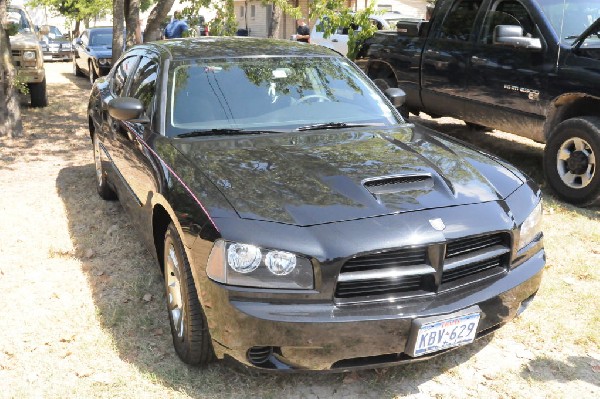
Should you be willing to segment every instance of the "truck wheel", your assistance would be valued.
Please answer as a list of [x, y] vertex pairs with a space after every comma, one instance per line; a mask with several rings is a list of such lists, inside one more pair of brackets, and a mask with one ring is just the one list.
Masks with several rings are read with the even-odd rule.
[[214, 357], [212, 345], [207, 323], [202, 306], [199, 300], [191, 270], [181, 239], [173, 223], [170, 223], [165, 234], [164, 245], [164, 271], [167, 305], [173, 341], [176, 352], [182, 361], [190, 365], [203, 366], [212, 361]]
[[600, 172], [598, 168], [600, 160], [600, 117], [577, 117], [563, 121], [555, 127], [545, 147], [544, 160], [544, 170], [547, 182], [559, 197], [565, 201], [580, 206], [588, 206], [600, 204]]
[[[398, 87], [397, 86], [393, 79], [385, 78], [375, 78], [377, 79], [373, 79], [373, 82], [382, 92], [390, 88]], [[409, 119], [409, 111], [406, 105], [401, 106], [398, 110], [404, 119], [407, 120]]]
[[30, 94], [30, 102], [32, 107], [47, 107], [48, 103], [46, 84], [46, 78], [42, 82], [36, 83], [29, 83], [28, 86]]

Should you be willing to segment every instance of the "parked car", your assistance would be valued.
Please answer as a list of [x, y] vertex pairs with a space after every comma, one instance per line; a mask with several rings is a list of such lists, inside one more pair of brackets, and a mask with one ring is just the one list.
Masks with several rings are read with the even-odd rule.
[[[310, 43], [321, 45], [335, 50], [344, 55], [346, 55], [348, 51], [348, 33], [349, 27], [339, 27], [333, 34], [326, 38], [324, 38], [324, 30], [322, 21], [319, 18], [313, 26], [310, 33]], [[395, 29], [396, 25], [396, 22], [402, 19], [402, 14], [398, 12], [390, 12], [383, 14], [370, 16], [372, 23], [376, 25], [378, 30], [388, 30]]]
[[407, 93], [407, 109], [417, 114], [422, 111], [434, 116], [450, 116], [462, 119], [476, 130], [482, 127], [493, 128], [517, 134], [545, 144], [543, 165], [547, 183], [562, 200], [580, 206], [600, 205], [600, 16], [598, 0], [437, 0], [430, 22], [401, 21], [396, 32], [378, 32], [362, 46], [356, 61], [382, 88], [399, 87]]
[[88, 76], [92, 84], [98, 77], [107, 75], [111, 68], [112, 64], [112, 47], [113, 27], [96, 27], [84, 30], [74, 43], [73, 72], [76, 76]]
[[326, 48], [288, 41], [241, 37], [212, 37], [151, 42], [132, 48], [123, 55], [106, 78], [95, 82], [91, 92], [88, 113], [98, 194], [105, 199], [119, 198], [164, 274], [168, 312], [175, 350], [184, 362], [199, 365], [227, 356], [255, 368], [291, 371], [303, 369], [334, 370], [384, 366], [427, 358], [486, 335], [522, 312], [538, 291], [545, 262], [542, 233], [540, 192], [536, 184], [508, 163], [426, 128], [405, 123], [393, 105], [402, 105], [403, 91], [389, 88], [384, 95], [350, 60]]
[[19, 79], [26, 84], [29, 92], [31, 105], [33, 107], [44, 107], [48, 105], [46, 82], [42, 51], [39, 42], [39, 38], [32, 23], [29, 15], [22, 5], [7, 5], [7, 13], [6, 20], [8, 21], [6, 31], [9, 32], [9, 37], [11, 48], [11, 56], [18, 73]]
[[63, 35], [61, 31], [55, 26], [44, 26], [48, 33], [41, 38], [40, 45], [42, 49], [44, 61], [70, 61], [72, 58], [73, 47], [67, 36]]

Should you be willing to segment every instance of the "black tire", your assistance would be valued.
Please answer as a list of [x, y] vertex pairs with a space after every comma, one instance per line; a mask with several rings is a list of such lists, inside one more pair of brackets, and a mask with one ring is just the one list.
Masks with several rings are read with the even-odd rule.
[[[393, 88], [398, 87], [396, 83], [393, 79], [387, 78], [377, 78], [373, 80], [374, 84], [383, 92], [389, 88]], [[409, 111], [406, 105], [402, 105], [398, 110], [402, 116], [404, 120], [408, 121], [409, 117]]]
[[92, 62], [90, 60], [89, 65], [89, 76], [90, 84], [93, 85], [95, 81], [98, 77], [98, 75], [96, 72]]
[[580, 206], [600, 205], [600, 171], [598, 167], [600, 163], [600, 118], [587, 116], [573, 118], [563, 121], [554, 128], [545, 147], [544, 158], [544, 170], [547, 182], [561, 200]]
[[109, 186], [108, 182], [108, 178], [102, 164], [102, 160], [101, 151], [99, 144], [98, 139], [96, 134], [92, 134], [92, 138], [93, 146], [95, 171], [96, 181], [96, 185], [97, 191], [100, 197], [105, 200], [116, 200], [117, 196], [113, 189]]
[[75, 62], [75, 57], [73, 57], [73, 74], [78, 77], [82, 77], [85, 76], [84, 74], [77, 65], [76, 60]]
[[48, 101], [46, 83], [45, 77], [42, 82], [36, 83], [29, 83], [28, 86], [30, 94], [31, 106], [34, 107], [45, 107], [48, 105]]
[[167, 307], [175, 351], [183, 362], [195, 366], [205, 366], [215, 359], [212, 344], [205, 315], [197, 293], [190, 266], [181, 240], [174, 224], [170, 223], [165, 234], [164, 245], [164, 260], [165, 288], [167, 300]]

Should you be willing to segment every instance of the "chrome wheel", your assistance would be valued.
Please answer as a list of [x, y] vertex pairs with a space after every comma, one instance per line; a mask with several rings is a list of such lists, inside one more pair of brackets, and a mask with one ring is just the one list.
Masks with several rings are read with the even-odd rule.
[[557, 158], [557, 170], [560, 177], [564, 184], [571, 188], [580, 189], [589, 185], [592, 181], [596, 172], [596, 164], [595, 155], [591, 145], [587, 141], [577, 137], [573, 137], [563, 142], [558, 151]]
[[184, 337], [184, 322], [185, 316], [181, 290], [181, 273], [180, 266], [174, 246], [170, 245], [168, 248], [168, 253], [165, 268], [165, 273], [167, 293], [167, 302], [168, 310], [171, 316], [173, 324], [177, 337], [181, 339]]

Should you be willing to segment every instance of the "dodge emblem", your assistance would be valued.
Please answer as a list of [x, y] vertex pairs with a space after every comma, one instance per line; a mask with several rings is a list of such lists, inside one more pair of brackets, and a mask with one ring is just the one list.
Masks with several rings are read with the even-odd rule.
[[434, 229], [438, 231], [443, 231], [445, 228], [446, 227], [444, 223], [441, 218], [435, 218], [437, 219], [433, 219], [429, 220], [429, 222]]

